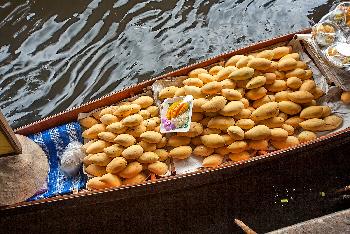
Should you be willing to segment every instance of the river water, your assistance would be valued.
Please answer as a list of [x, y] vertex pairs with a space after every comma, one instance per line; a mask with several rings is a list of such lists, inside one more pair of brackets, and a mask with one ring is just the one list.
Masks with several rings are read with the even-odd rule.
[[55, 0], [7, 1], [0, 0], [0, 108], [14, 128], [78, 105], [124, 87], [180, 67], [251, 43], [308, 27], [318, 20], [331, 6], [340, 1], [310, 0], [196, 0], [190, 1], [178, 0], [150, 0], [146, 1], [108, 0], [73, 0]]

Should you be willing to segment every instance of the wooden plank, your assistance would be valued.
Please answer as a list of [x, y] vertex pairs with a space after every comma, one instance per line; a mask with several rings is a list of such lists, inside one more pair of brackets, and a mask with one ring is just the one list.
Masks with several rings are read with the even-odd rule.
[[0, 157], [5, 156], [17, 154], [20, 154], [22, 151], [21, 145], [16, 137], [14, 132], [9, 125], [3, 114], [0, 111]]

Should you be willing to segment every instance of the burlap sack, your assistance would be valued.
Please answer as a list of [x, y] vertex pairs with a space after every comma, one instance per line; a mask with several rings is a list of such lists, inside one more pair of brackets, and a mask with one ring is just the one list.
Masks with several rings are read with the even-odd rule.
[[9, 205], [23, 201], [29, 198], [42, 188], [47, 178], [49, 167], [47, 157], [41, 148], [37, 144], [27, 137], [20, 135], [16, 135], [22, 147], [22, 154], [0, 158], [0, 205]]

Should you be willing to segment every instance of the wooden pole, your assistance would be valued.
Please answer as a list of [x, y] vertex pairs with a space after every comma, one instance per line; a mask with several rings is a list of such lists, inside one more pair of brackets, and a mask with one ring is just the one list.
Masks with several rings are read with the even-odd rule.
[[18, 140], [15, 135], [14, 131], [13, 131], [2, 113], [0, 111], [0, 157], [20, 154], [22, 153], [22, 149], [20, 144]]
[[240, 220], [236, 219], [233, 221], [247, 234], [258, 234], [253, 230]]

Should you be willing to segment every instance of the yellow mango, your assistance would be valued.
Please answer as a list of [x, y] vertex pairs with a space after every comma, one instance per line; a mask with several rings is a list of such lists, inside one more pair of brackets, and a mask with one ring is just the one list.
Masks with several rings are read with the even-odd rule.
[[288, 136], [289, 135], [288, 131], [282, 128], [274, 128], [270, 130], [272, 131], [271, 132], [270, 139], [273, 140], [277, 141], [281, 140], [285, 140]]
[[264, 76], [258, 76], [253, 78], [247, 83], [246, 88], [249, 89], [253, 89], [258, 88], [264, 85], [265, 85], [266, 81], [266, 77]]
[[127, 129], [126, 125], [125, 127], [121, 122], [116, 122], [109, 124], [106, 128], [107, 131], [112, 132], [116, 134], [120, 134], [125, 132]]
[[287, 85], [286, 81], [282, 80], [275, 80], [274, 83], [265, 86], [268, 91], [276, 93], [282, 91], [286, 90], [287, 89]]
[[131, 127], [137, 126], [140, 125], [143, 120], [143, 117], [139, 114], [134, 114], [129, 116], [128, 116], [124, 118], [121, 122], [124, 126]]
[[274, 82], [276, 79], [276, 74], [274, 73], [265, 73], [264, 76], [266, 78], [266, 82], [264, 83], [269, 84], [275, 83]]
[[232, 101], [228, 103], [227, 103], [223, 109], [221, 109], [219, 113], [224, 116], [233, 116], [237, 114], [244, 108], [244, 104], [240, 101]]
[[102, 132], [98, 134], [98, 137], [103, 140], [108, 142], [112, 142], [113, 143], [116, 136], [117, 135], [111, 132]]
[[265, 95], [265, 96], [257, 100], [256, 100], [252, 103], [252, 107], [256, 109], [257, 108], [269, 102], [274, 102], [275, 100], [275, 96], [273, 95]]
[[209, 101], [202, 105], [201, 107], [204, 112], [215, 112], [219, 111], [225, 107], [227, 101], [225, 97], [221, 96], [215, 96]]
[[139, 174], [142, 170], [143, 169], [141, 164], [140, 163], [135, 161], [128, 164], [123, 170], [119, 172], [119, 176], [127, 179], [130, 178], [132, 178]]
[[143, 153], [144, 152], [143, 148], [139, 145], [132, 145], [127, 148], [123, 150], [122, 155], [124, 158], [129, 160], [130, 159], [136, 159], [140, 157]]
[[278, 103], [279, 110], [289, 115], [295, 115], [299, 113], [302, 109], [300, 105], [296, 103], [289, 101], [282, 101]]
[[185, 85], [190, 86], [202, 87], [203, 85], [203, 81], [201, 79], [197, 78], [189, 78], [183, 81], [184, 86]]
[[279, 113], [278, 103], [276, 102], [269, 102], [259, 107], [254, 111], [252, 112], [251, 117], [253, 121], [258, 121], [270, 118], [278, 115]]
[[276, 117], [272, 117], [268, 119], [263, 120], [259, 122], [260, 125], [264, 125], [270, 128], [274, 128], [281, 127], [283, 125], [284, 121], [285, 120], [281, 117], [275, 116]]
[[135, 144], [136, 143], [136, 139], [131, 135], [127, 134], [121, 134], [117, 136], [114, 141], [116, 141], [114, 142], [125, 147], [128, 147]]
[[169, 157], [175, 158], [178, 159], [185, 159], [189, 157], [192, 153], [192, 148], [189, 146], [180, 146], [175, 148], [169, 151]]
[[236, 121], [236, 126], [240, 127], [242, 129], [246, 130], [250, 129], [254, 127], [255, 123], [253, 120], [249, 119], [238, 119], [240, 120]]
[[308, 119], [299, 123], [299, 124], [303, 129], [315, 132], [316, 131], [323, 131], [326, 124], [324, 120], [315, 118], [311, 118], [313, 119]]
[[117, 157], [121, 156], [121, 155], [123, 151], [125, 149], [117, 144], [113, 144], [115, 145], [112, 145], [103, 149], [103, 152], [107, 154], [108, 156], [114, 158], [112, 157]]
[[177, 134], [178, 136], [191, 137], [191, 138], [194, 137], [198, 136], [203, 133], [203, 128], [202, 124], [201, 124], [197, 122], [191, 122], [189, 131], [187, 132], [178, 132]]
[[246, 97], [251, 100], [257, 100], [262, 98], [266, 95], [267, 91], [264, 87], [258, 87], [260, 88], [250, 89], [245, 95]]
[[213, 148], [210, 148], [203, 145], [199, 145], [195, 147], [193, 151], [193, 155], [204, 157], [206, 157], [212, 154], [213, 154], [214, 150]]
[[233, 80], [246, 80], [250, 78], [254, 75], [254, 69], [249, 67], [244, 67], [232, 72], [228, 77], [229, 78]]
[[154, 102], [153, 98], [148, 96], [142, 96], [133, 101], [134, 104], [138, 104], [142, 109], [144, 109], [152, 105]]
[[91, 164], [85, 168], [85, 172], [88, 174], [95, 176], [101, 176], [107, 173], [106, 171], [106, 167], [102, 166], [100, 166], [93, 164]]
[[250, 140], [248, 143], [248, 148], [255, 150], [268, 150], [268, 141], [266, 140]]
[[195, 69], [190, 72], [189, 72], [188, 76], [191, 78], [197, 78], [199, 74], [204, 73], [208, 73], [208, 71], [202, 68], [199, 68]]
[[80, 125], [84, 127], [85, 128], [89, 128], [96, 124], [98, 124], [98, 121], [94, 118], [89, 116], [89, 117], [84, 118], [79, 120]]
[[209, 135], [205, 135], [201, 137], [202, 144], [210, 148], [217, 148], [221, 147], [225, 145], [225, 141], [223, 137], [217, 134], [211, 134]]
[[245, 132], [245, 139], [256, 140], [263, 140], [269, 138], [271, 134], [271, 131], [267, 126], [263, 125], [258, 125]]
[[304, 91], [294, 91], [296, 92], [288, 93], [288, 97], [291, 101], [299, 104], [302, 103], [306, 103], [311, 102], [314, 98], [314, 97], [310, 92]]
[[126, 179], [122, 182], [124, 186], [125, 185], [128, 185], [139, 184], [143, 182], [147, 179], [147, 177], [144, 173], [140, 173], [138, 174], [134, 177]]
[[296, 77], [291, 77], [287, 79], [287, 83], [286, 83], [288, 88], [295, 90], [299, 89], [301, 87], [302, 83], [303, 83], [301, 79]]
[[107, 142], [102, 140], [98, 140], [94, 142], [87, 147], [86, 152], [88, 154], [94, 154], [103, 152], [104, 148], [108, 147], [109, 145], [110, 147], [110, 143]]
[[317, 118], [321, 118], [323, 114], [323, 107], [321, 106], [311, 106], [304, 109], [300, 112], [300, 118], [306, 119]]
[[188, 85], [184, 86], [184, 90], [186, 95], [191, 95], [195, 98], [199, 98], [203, 97], [203, 95], [201, 91], [201, 88], [194, 86], [186, 86]]
[[282, 71], [286, 71], [293, 70], [297, 67], [297, 62], [294, 58], [288, 57], [290, 58], [285, 58], [280, 60], [278, 63], [278, 70]]
[[124, 157], [117, 157], [110, 161], [110, 162], [106, 167], [106, 172], [115, 174], [121, 171], [125, 168], [126, 168], [127, 162]]
[[212, 75], [216, 75], [219, 71], [223, 69], [225, 67], [221, 66], [217, 65], [218, 66], [214, 66], [209, 69], [209, 74]]
[[274, 56], [274, 54], [273, 50], [264, 50], [260, 52], [255, 56], [258, 58], [264, 58], [270, 60], [272, 60]]
[[202, 93], [209, 95], [217, 94], [217, 93], [221, 92], [222, 88], [222, 86], [221, 82], [215, 81], [211, 82], [206, 84], [202, 87], [201, 88]]
[[234, 89], [236, 86], [236, 82], [232, 80], [228, 79], [223, 80], [221, 81], [222, 87], [222, 89]]
[[183, 136], [179, 136], [173, 135], [175, 136], [170, 136], [167, 143], [168, 146], [176, 147], [181, 146], [185, 146], [190, 144], [191, 139], [192, 138]]
[[159, 156], [156, 153], [152, 152], [144, 152], [137, 160], [141, 163], [145, 163], [150, 164], [148, 163], [153, 163], [159, 160]]
[[149, 171], [157, 175], [164, 175], [166, 174], [168, 170], [168, 165], [163, 162], [158, 161], [153, 163], [152, 163], [147, 166], [149, 167], [147, 167]]
[[289, 46], [283, 46], [281, 47], [277, 47], [273, 49], [273, 53], [274, 53], [273, 59], [279, 59], [288, 54], [292, 52], [292, 48]]
[[227, 147], [228, 151], [232, 153], [238, 153], [246, 151], [248, 149], [248, 145], [246, 141], [236, 141], [234, 142]]
[[218, 167], [221, 163], [222, 165], [223, 159], [224, 158], [220, 155], [218, 154], [215, 154], [211, 155], [207, 157], [203, 160], [203, 166], [207, 168], [213, 168]]
[[233, 126], [235, 124], [235, 120], [231, 117], [218, 116], [213, 118], [209, 121], [207, 126], [210, 128], [221, 129], [219, 130], [226, 131], [228, 127]]
[[243, 55], [235, 55], [233, 56], [228, 60], [227, 61], [225, 64], [225, 67], [230, 66], [236, 66], [236, 64], [239, 60], [240, 59], [243, 57], [246, 57]]
[[271, 140], [271, 144], [277, 149], [283, 149], [291, 147], [299, 144], [299, 139], [293, 136], [288, 136], [286, 139], [282, 140]]
[[317, 136], [314, 132], [310, 131], [301, 131], [303, 132], [299, 133], [298, 138], [299, 142], [301, 143], [316, 139], [317, 137]]
[[237, 68], [230, 66], [228, 66], [221, 70], [214, 76], [214, 80], [219, 81], [219, 82], [224, 80], [227, 79], [232, 72], [237, 70]]
[[249, 159], [250, 158], [250, 154], [248, 152], [244, 151], [243, 152], [235, 153], [233, 153], [229, 154], [229, 158], [234, 162], [244, 161]]

